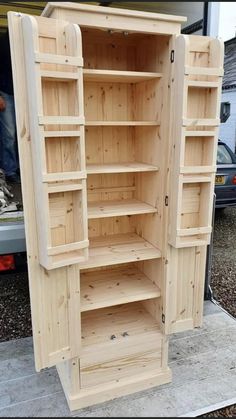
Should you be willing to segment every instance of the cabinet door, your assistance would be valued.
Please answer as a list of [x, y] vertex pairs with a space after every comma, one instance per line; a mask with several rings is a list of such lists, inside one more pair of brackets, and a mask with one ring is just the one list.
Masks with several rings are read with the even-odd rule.
[[205, 273], [206, 250], [210, 240], [212, 221], [212, 212], [217, 150], [221, 88], [223, 72], [223, 46], [222, 41], [208, 37], [180, 35], [176, 37], [175, 41], [172, 84], [172, 112], [170, 148], [171, 161], [170, 166], [169, 200], [168, 231], [168, 243], [166, 266], [166, 288], [165, 323], [169, 333], [190, 329], [201, 324], [202, 314]]
[[180, 35], [176, 38], [173, 68], [173, 111], [171, 142], [171, 175], [170, 196], [169, 243], [177, 248], [206, 245], [210, 242], [212, 210], [218, 136], [218, 129], [220, 122], [220, 103], [223, 69], [223, 46], [220, 40], [208, 37]]
[[166, 292], [164, 316], [164, 327], [167, 334], [179, 332], [192, 329], [201, 326], [203, 314], [204, 288], [206, 257], [206, 246], [197, 246], [178, 249], [172, 246], [168, 246], [166, 269]]
[[[49, 218], [44, 204], [40, 206], [40, 199], [45, 200], [45, 194], [51, 194], [59, 200], [67, 192], [70, 200], [72, 193], [86, 189], [84, 170], [84, 163], [80, 161], [80, 168], [76, 167], [76, 152], [80, 159], [83, 148], [75, 146], [74, 141], [83, 141], [83, 127], [79, 126], [78, 120], [83, 125], [83, 104], [81, 96], [70, 95], [73, 89], [74, 78], [79, 79], [81, 90], [83, 82], [81, 65], [83, 61], [73, 54], [81, 40], [79, 26], [52, 19], [40, 18], [9, 12], [8, 16], [12, 62], [19, 151], [24, 209], [27, 251], [35, 361], [37, 370], [54, 365], [68, 359], [79, 356], [81, 343], [80, 322], [80, 285], [78, 256], [76, 252], [79, 248], [78, 241], [86, 235], [87, 213], [80, 213], [76, 223], [71, 219], [65, 224], [64, 206], [69, 203], [53, 200], [51, 208], [54, 212], [53, 217]], [[29, 50], [29, 55], [34, 53], [35, 65], [43, 60], [43, 65], [37, 70], [31, 69], [44, 75], [44, 80], [37, 78], [38, 89], [36, 93], [34, 82], [30, 92], [27, 74], [27, 45], [32, 45], [36, 31], [24, 30], [32, 24], [33, 28], [37, 28], [36, 51]], [[47, 267], [42, 260], [41, 252], [43, 244], [40, 240], [39, 228], [43, 230], [49, 221], [54, 239], [48, 256], [59, 256], [54, 266]], [[51, 77], [56, 77], [56, 84], [49, 85], [50, 93], [45, 102], [43, 97], [39, 97], [43, 83], [51, 83]], [[33, 113], [32, 108], [37, 107], [36, 111], [41, 105], [44, 111], [48, 108], [50, 117], [43, 115], [36, 115], [35, 124], [32, 124]], [[71, 213], [76, 206], [81, 207], [80, 195], [66, 212]], [[69, 75], [72, 79], [69, 88], [65, 87], [69, 62], [71, 66]], [[62, 249], [69, 256], [63, 263], [59, 260]], [[78, 104], [80, 115], [73, 114], [75, 103]], [[61, 243], [62, 234], [60, 228], [64, 227], [65, 243]], [[85, 218], [81, 234], [77, 231], [81, 228], [81, 218]], [[78, 233], [76, 241], [72, 236], [73, 229]], [[48, 137], [38, 135], [38, 131], [45, 134], [46, 129]], [[48, 253], [48, 241], [43, 250]], [[46, 167], [53, 176], [47, 176]], [[67, 234], [71, 234], [70, 239], [66, 241]], [[50, 239], [45, 232], [45, 239]], [[50, 152], [47, 157], [47, 147]], [[56, 251], [58, 244], [60, 252]], [[71, 254], [74, 250], [74, 260]], [[40, 210], [45, 211], [39, 215]], [[50, 124], [50, 128], [44, 125]], [[55, 130], [53, 135], [51, 129]], [[71, 243], [67, 248], [67, 243]]]

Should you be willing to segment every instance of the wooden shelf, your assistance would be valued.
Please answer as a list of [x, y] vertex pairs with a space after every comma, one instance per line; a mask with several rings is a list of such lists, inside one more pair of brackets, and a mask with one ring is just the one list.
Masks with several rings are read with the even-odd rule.
[[80, 264], [80, 269], [86, 269], [119, 264], [130, 262], [160, 258], [161, 254], [160, 250], [156, 248], [135, 233], [129, 233], [125, 234], [120, 234], [101, 237], [90, 239], [89, 254], [88, 260]]
[[78, 72], [64, 72], [48, 70], [41, 70], [41, 72], [40, 73], [42, 78], [46, 81], [60, 81], [58, 82], [64, 81], [66, 82], [78, 80]]
[[210, 234], [212, 230], [212, 227], [210, 226], [207, 226], [203, 227], [198, 227], [188, 228], [184, 228], [177, 230], [177, 232], [178, 236], [182, 236], [186, 237], [187, 236], [191, 236], [191, 237], [195, 235], [202, 234]]
[[92, 310], [81, 314], [82, 330], [82, 347], [84, 352], [95, 345], [105, 344], [112, 345], [122, 342], [126, 344], [134, 338], [141, 337], [140, 343], [146, 345], [145, 335], [148, 336], [150, 332], [156, 332], [156, 338], [161, 337], [162, 336], [158, 327], [157, 323], [154, 319], [139, 302], [134, 302], [134, 303], [101, 309], [97, 311]]
[[211, 119], [205, 118], [183, 118], [183, 120], [182, 122], [183, 126], [191, 127], [206, 126], [211, 126], [215, 127], [219, 126], [220, 122], [220, 119], [216, 118], [209, 118]]
[[188, 136], [195, 137], [211, 137], [215, 135], [215, 131], [211, 131], [195, 130], [196, 131], [185, 130], [185, 134], [184, 132], [185, 137], [190, 137]]
[[156, 121], [120, 121], [116, 120], [112, 121], [100, 121], [86, 120], [85, 125], [88, 126], [159, 126], [160, 124], [160, 122]]
[[203, 88], [218, 88], [220, 85], [218, 81], [217, 82], [211, 81], [204, 81], [192, 80], [188, 80], [188, 87]]
[[79, 130], [75, 131], [70, 130], [72, 131], [44, 131], [44, 138], [53, 138], [57, 139], [59, 137], [65, 138], [66, 137], [80, 137], [81, 135], [81, 134]]
[[54, 53], [53, 54], [49, 53], [41, 53], [35, 52], [35, 62], [38, 63], [58, 64], [65, 65], [82, 67], [83, 65], [83, 61], [82, 57], [74, 56], [59, 55]]
[[48, 188], [48, 193], [59, 193], [63, 192], [75, 191], [82, 190], [83, 188], [82, 184], [68, 184], [50, 185], [49, 183]]
[[57, 116], [38, 116], [38, 124], [41, 125], [83, 125], [84, 123], [84, 117], [82, 116], [63, 116], [59, 115]]
[[185, 74], [188, 75], [200, 75], [219, 76], [223, 76], [224, 72], [224, 69], [222, 68], [207, 67], [189, 66], [185, 66]]
[[88, 202], [88, 219], [92, 219], [112, 217], [130, 215], [156, 213], [158, 209], [144, 202], [133, 199], [125, 199], [123, 200], [110, 201]]
[[43, 183], [44, 182], [60, 182], [65, 181], [78, 180], [85, 179], [86, 177], [86, 171], [75, 171], [71, 172], [45, 173], [42, 176]]
[[208, 174], [208, 176], [199, 174], [197, 173], [198, 174], [193, 174], [187, 175], [183, 177], [183, 183], [200, 183], [211, 182], [212, 179], [211, 174]]
[[81, 273], [81, 311], [83, 312], [87, 311], [125, 303], [150, 299], [160, 297], [160, 290], [151, 280], [135, 267], [121, 268], [111, 270]]
[[145, 163], [135, 162], [128, 162], [127, 163], [123, 163], [101, 164], [88, 164], [87, 167], [87, 174], [91, 174], [120, 173], [126, 173], [131, 172], [129, 173], [138, 172], [143, 172], [158, 171], [159, 169], [157, 166], [151, 165]]
[[210, 174], [211, 173], [215, 173], [216, 171], [216, 166], [209, 166], [211, 165], [205, 166], [201, 165], [203, 166], [198, 165], [200, 166], [180, 166], [180, 173], [183, 174], [189, 175], [194, 174], [199, 174], [206, 173]]
[[132, 83], [136, 83], [138, 82], [161, 78], [163, 73], [147, 72], [127, 71], [105, 70], [87, 69], [83, 69], [83, 75], [84, 81], [103, 82], [110, 82], [127, 83], [125, 82]]

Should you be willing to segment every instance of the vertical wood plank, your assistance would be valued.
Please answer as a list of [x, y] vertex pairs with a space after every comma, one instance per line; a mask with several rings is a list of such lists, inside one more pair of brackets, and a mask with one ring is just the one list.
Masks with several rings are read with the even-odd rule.
[[[78, 309], [80, 301], [79, 294], [79, 275], [78, 266], [47, 271], [39, 263], [38, 227], [36, 221], [36, 211], [35, 192], [32, 153], [32, 143], [30, 135], [28, 101], [26, 82], [26, 74], [24, 58], [22, 24], [23, 15], [9, 11], [8, 17], [10, 37], [15, 100], [16, 108], [17, 133], [21, 172], [23, 201], [25, 217], [25, 225], [31, 305], [32, 323], [35, 360], [35, 365], [37, 371], [67, 359], [78, 356], [80, 352], [80, 323], [79, 318], [80, 314]], [[55, 22], [47, 19], [37, 18], [38, 24], [50, 34], [54, 31], [55, 40]]]

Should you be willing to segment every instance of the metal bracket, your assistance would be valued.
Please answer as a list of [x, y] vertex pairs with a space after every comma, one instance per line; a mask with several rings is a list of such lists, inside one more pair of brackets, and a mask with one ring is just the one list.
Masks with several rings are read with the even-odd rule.
[[175, 51], [173, 50], [171, 50], [170, 59], [171, 63], [175, 62], [174, 61], [175, 55]]
[[165, 206], [168, 206], [169, 201], [168, 203], [169, 199], [168, 196], [165, 196]]
[[166, 315], [162, 314], [162, 323], [165, 324], [165, 316]]

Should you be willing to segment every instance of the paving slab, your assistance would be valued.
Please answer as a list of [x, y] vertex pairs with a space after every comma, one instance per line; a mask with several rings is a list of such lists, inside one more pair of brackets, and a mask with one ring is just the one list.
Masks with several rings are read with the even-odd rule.
[[206, 301], [204, 305], [204, 318], [202, 327], [191, 331], [173, 335], [170, 339], [169, 363], [173, 374], [172, 383], [116, 399], [111, 401], [73, 412], [69, 411], [63, 391], [55, 368], [51, 368], [39, 373], [35, 373], [34, 364], [32, 338], [27, 338], [0, 343], [0, 417], [128, 417], [186, 417], [193, 416], [213, 410], [214, 406], [221, 407], [236, 401], [236, 321], [212, 302]]

